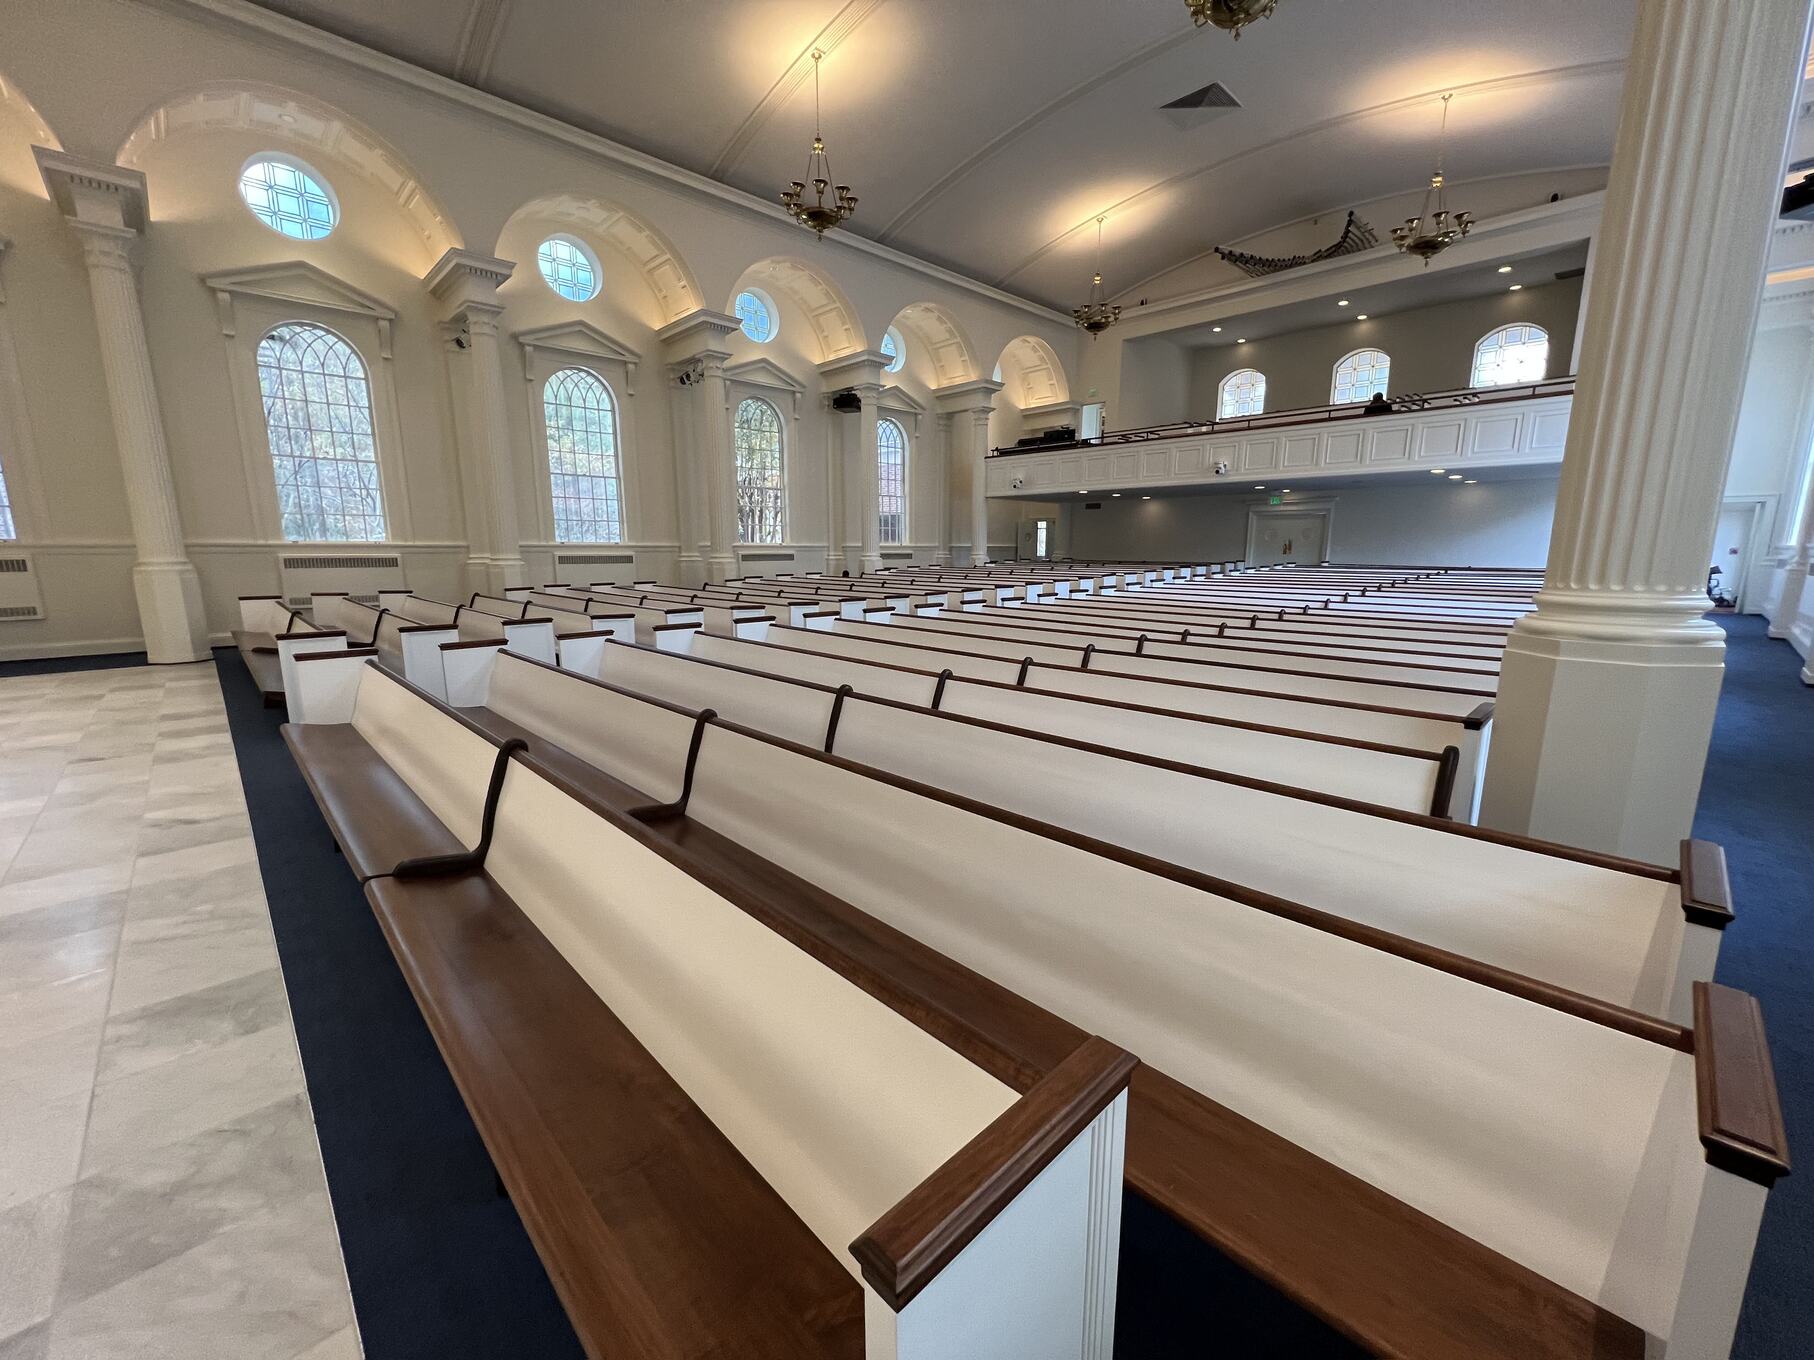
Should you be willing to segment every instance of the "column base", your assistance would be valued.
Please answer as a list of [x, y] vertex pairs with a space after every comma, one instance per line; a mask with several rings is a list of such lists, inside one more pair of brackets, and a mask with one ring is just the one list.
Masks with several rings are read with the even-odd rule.
[[474, 556], [467, 560], [468, 583], [471, 589], [490, 595], [501, 596], [505, 590], [530, 585], [526, 563], [519, 557], [496, 557]]
[[883, 560], [878, 554], [863, 554], [859, 560], [861, 569], [864, 574], [880, 571], [884, 565]]
[[705, 559], [697, 554], [681, 553], [678, 559], [677, 568], [679, 579], [675, 584], [695, 588], [706, 583], [706, 568]]
[[1675, 864], [1681, 839], [1690, 834], [1724, 670], [1724, 635], [1716, 625], [1698, 620], [1669, 627], [1666, 636], [1647, 640], [1569, 635], [1521, 624], [1507, 641], [1479, 821], [1485, 826], [1661, 864]]
[[720, 584], [732, 577], [738, 575], [738, 564], [735, 556], [721, 556], [715, 555], [705, 559], [705, 581], [710, 584]]
[[1780, 640], [1789, 640], [1804, 609], [1814, 602], [1814, 592], [1810, 592], [1810, 574], [1814, 569], [1804, 555], [1798, 555], [1785, 566], [1783, 583], [1774, 604], [1767, 635]]
[[185, 562], [138, 564], [133, 569], [134, 589], [149, 661], [153, 664], [190, 663], [211, 657], [210, 639], [199, 579], [191, 563]]

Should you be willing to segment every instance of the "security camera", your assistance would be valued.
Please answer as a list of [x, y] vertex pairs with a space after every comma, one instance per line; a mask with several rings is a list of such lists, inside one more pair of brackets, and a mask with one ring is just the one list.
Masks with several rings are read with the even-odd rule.
[[1214, 467], [1214, 473], [1219, 476], [1228, 474], [1230, 470], [1230, 465], [1225, 461], [1218, 461]]
[[1024, 478], [1020, 476], [1016, 476], [1012, 479], [1011, 488], [1017, 490], [1022, 488], [1024, 484]]

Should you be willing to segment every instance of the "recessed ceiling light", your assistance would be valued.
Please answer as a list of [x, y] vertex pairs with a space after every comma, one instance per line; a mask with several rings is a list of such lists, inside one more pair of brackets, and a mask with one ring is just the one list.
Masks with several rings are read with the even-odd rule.
[[1336, 305], [1339, 307], [1346, 307], [1350, 305], [1350, 300], [1344, 298], [1338, 300]]
[[1510, 264], [1499, 266], [1496, 272], [1503, 274], [1512, 272], [1513, 268]]
[[1477, 484], [1477, 479], [1464, 479], [1464, 485], [1472, 485]]
[[1120, 498], [1123, 493], [1111, 493], [1112, 498]]
[[1150, 495], [1143, 495], [1141, 499], [1144, 501], [1150, 501], [1153, 497]]
[[1357, 314], [1355, 319], [1359, 321], [1364, 321], [1368, 319], [1368, 314]]
[[1462, 474], [1448, 474], [1448, 480], [1462, 480]]
[[1256, 484], [1252, 489], [1258, 490], [1262, 490], [1266, 489], [1265, 484]]
[[1509, 286], [1508, 291], [1518, 291], [1522, 290], [1523, 286], [1522, 284], [1513, 284]]
[[1433, 475], [1439, 475], [1446, 472], [1445, 468], [1438, 467], [1430, 469], [1430, 473]]
[[1237, 343], [1244, 345], [1248, 341], [1243, 337], [1237, 338]]
[[1281, 488], [1280, 491], [1281, 494], [1290, 494], [1290, 488]]
[[1218, 325], [1212, 327], [1212, 333], [1220, 333], [1223, 328]]

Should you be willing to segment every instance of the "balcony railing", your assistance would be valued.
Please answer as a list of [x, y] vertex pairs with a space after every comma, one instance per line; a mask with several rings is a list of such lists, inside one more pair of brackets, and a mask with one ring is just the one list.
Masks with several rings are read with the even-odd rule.
[[[1103, 433], [1099, 438], [1034, 443], [994, 449], [991, 456], [1031, 454], [1083, 448], [1093, 449], [1198, 435], [1216, 435], [1360, 419], [1384, 418], [1387, 412], [1368, 412], [1363, 402], [1277, 411], [1210, 421], [1191, 421]], [[1571, 395], [1576, 387], [1574, 374], [1533, 383], [1484, 388], [1463, 388], [1430, 393], [1409, 393], [1390, 398], [1393, 414], [1409, 414], [1449, 408], [1481, 406], [1546, 397]]]

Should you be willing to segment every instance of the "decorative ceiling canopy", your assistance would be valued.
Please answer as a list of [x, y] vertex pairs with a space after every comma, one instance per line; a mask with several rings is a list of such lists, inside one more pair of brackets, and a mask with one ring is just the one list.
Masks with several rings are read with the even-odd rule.
[[1263, 277], [1310, 264], [1359, 252], [1378, 244], [1378, 238], [1374, 229], [1350, 209], [1343, 231], [1335, 242], [1314, 252], [1286, 257], [1269, 257], [1216, 247], [1216, 254], [1251, 277]]

